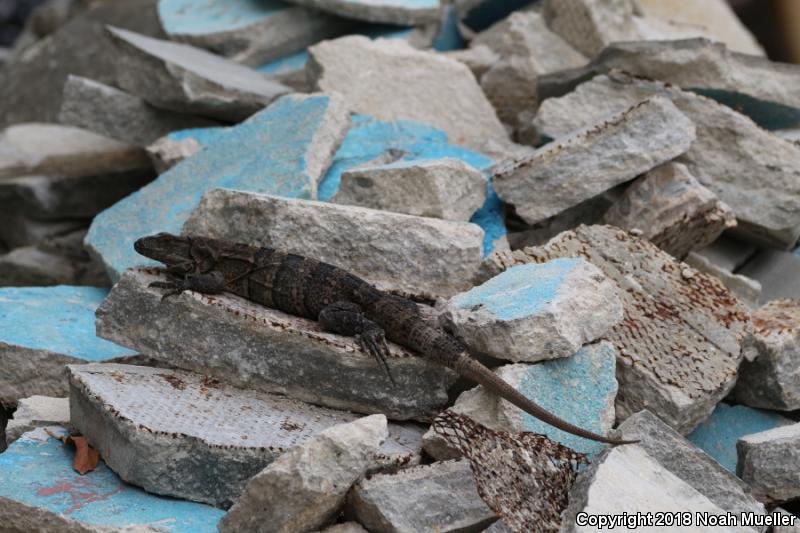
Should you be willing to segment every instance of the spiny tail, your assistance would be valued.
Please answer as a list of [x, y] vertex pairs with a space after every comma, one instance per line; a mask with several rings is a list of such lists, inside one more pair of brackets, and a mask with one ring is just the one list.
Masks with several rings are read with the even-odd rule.
[[637, 443], [637, 440], [617, 440], [608, 438], [583, 429], [561, 419], [550, 413], [523, 395], [486, 367], [464, 352], [459, 359], [459, 371], [465, 377], [483, 386], [488, 390], [498, 395], [538, 419], [554, 427], [577, 436], [600, 442], [616, 445]]

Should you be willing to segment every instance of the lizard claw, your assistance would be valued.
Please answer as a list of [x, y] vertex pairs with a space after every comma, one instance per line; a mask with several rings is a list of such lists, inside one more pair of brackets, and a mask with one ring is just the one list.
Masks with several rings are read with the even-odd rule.
[[385, 374], [394, 387], [396, 383], [390, 370], [387, 360], [390, 354], [388, 345], [385, 338], [383, 330], [375, 328], [367, 330], [357, 336], [362, 349], [372, 355], [377, 361]]

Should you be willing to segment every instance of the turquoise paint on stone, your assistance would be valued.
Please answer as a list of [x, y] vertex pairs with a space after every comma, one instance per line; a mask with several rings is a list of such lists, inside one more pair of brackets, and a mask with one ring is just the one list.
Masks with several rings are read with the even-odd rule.
[[709, 418], [690, 433], [687, 438], [713, 458], [721, 465], [732, 473], [736, 473], [737, 456], [736, 445], [737, 440], [743, 436], [764, 431], [778, 427], [785, 424], [788, 420], [777, 413], [756, 409], [741, 405], [731, 405], [719, 403]]
[[164, 29], [168, 34], [184, 34], [188, 35], [216, 33], [239, 29], [262, 21], [278, 12], [287, 9], [290, 5], [277, 0], [160, 0], [158, 6], [159, 15]]
[[[410, 162], [428, 159], [456, 158], [486, 173], [494, 161], [484, 155], [449, 143], [444, 132], [431, 126], [410, 121], [385, 122], [366, 115], [354, 115], [351, 129], [337, 152], [327, 174], [320, 184], [318, 194], [321, 201], [329, 201], [338, 190], [342, 172], [374, 160], [390, 152], [401, 161]], [[506, 234], [502, 216], [502, 206], [490, 183], [487, 180], [487, 199], [483, 206], [472, 217], [471, 221], [481, 226], [485, 232], [484, 255], [488, 255], [493, 249], [495, 241]]]
[[[118, 527], [133, 525], [148, 525], [157, 530], [172, 533], [211, 533], [217, 531], [217, 524], [225, 512], [206, 505], [152, 495], [123, 482], [101, 461], [96, 470], [84, 476], [77, 474], [72, 467], [74, 450], [39, 429], [15, 441], [6, 452], [0, 455], [0, 496], [30, 506], [41, 508], [74, 520], [95, 526]], [[65, 435], [67, 430], [60, 429], [56, 434]]]
[[206, 128], [191, 128], [172, 132], [167, 135], [167, 138], [174, 141], [182, 141], [190, 138], [194, 140], [203, 147], [207, 147], [215, 142], [224, 134], [233, 129], [229, 127], [208, 127]]
[[153, 182], [99, 214], [92, 223], [86, 241], [102, 258], [113, 277], [117, 277], [126, 269], [133, 266], [155, 264], [137, 255], [132, 243], [139, 237], [163, 231], [178, 233], [207, 190], [214, 188], [228, 188], [288, 197], [309, 198], [312, 180], [307, 174], [306, 161], [307, 150], [328, 110], [331, 99], [325, 95], [288, 95], [277, 100], [268, 107], [214, 139], [208, 147], [162, 174]]
[[[600, 414], [614, 399], [616, 392], [615, 368], [616, 350], [608, 342], [584, 347], [573, 356], [534, 364], [525, 375], [519, 386], [520, 393], [536, 401], [543, 408], [561, 418], [589, 431], [604, 434]], [[522, 430], [546, 435], [554, 440], [583, 453], [594, 454], [604, 449], [605, 445], [561, 431], [524, 412]]]
[[133, 351], [97, 337], [95, 333], [95, 311], [108, 293], [107, 289], [88, 287], [54, 286], [50, 287], [16, 287], [0, 288], [0, 342], [36, 350], [45, 350], [93, 362], [97, 362], [119, 357], [135, 355]]
[[436, 51], [443, 52], [464, 48], [466, 43], [459, 28], [459, 13], [455, 6], [449, 5], [444, 8], [447, 10], [444, 19], [438, 34], [433, 41], [433, 47]]
[[451, 300], [452, 305], [460, 309], [468, 309], [481, 304], [483, 311], [490, 313], [501, 320], [509, 321], [535, 315], [556, 298], [566, 276], [582, 261], [574, 258], [560, 258], [543, 264], [526, 264], [512, 267], [479, 286], [456, 296]]

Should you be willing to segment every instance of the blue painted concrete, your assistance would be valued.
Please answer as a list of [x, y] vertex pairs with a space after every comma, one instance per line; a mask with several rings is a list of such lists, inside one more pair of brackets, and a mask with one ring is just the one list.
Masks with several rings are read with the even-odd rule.
[[281, 98], [243, 123], [231, 128], [199, 153], [185, 160], [161, 175], [153, 182], [99, 214], [92, 224], [85, 241], [98, 252], [113, 275], [118, 276], [129, 266], [152, 264], [134, 252], [132, 243], [139, 237], [163, 231], [178, 233], [206, 191], [215, 188], [229, 188], [289, 197], [309, 198], [312, 179], [307, 173], [306, 152], [329, 108], [330, 98], [324, 95], [289, 95]]
[[741, 405], [732, 406], [724, 403], [719, 403], [709, 418], [695, 429], [687, 438], [713, 458], [729, 471], [735, 474], [737, 461], [736, 443], [738, 439], [746, 435], [768, 430], [785, 424], [789, 420], [777, 413], [756, 409]]
[[[614, 398], [616, 389], [615, 370], [616, 351], [608, 342], [584, 347], [572, 357], [551, 360], [533, 365], [521, 381], [519, 388], [520, 392], [533, 400], [546, 410], [561, 418], [587, 430], [603, 434], [600, 414]], [[575, 436], [557, 429], [524, 412], [522, 430], [546, 435], [550, 438], [583, 453], [594, 454], [605, 448], [604, 444]]]
[[169, 133], [167, 136], [170, 140], [176, 141], [180, 141], [192, 138], [202, 146], [206, 147], [215, 142], [224, 134], [230, 131], [233, 128], [227, 127], [208, 127], [206, 128], [190, 128]]
[[[374, 160], [380, 156], [391, 153], [399, 160], [414, 161], [429, 159], [456, 158], [484, 172], [494, 163], [491, 159], [479, 153], [448, 143], [446, 133], [428, 125], [407, 121], [386, 122], [365, 115], [355, 115], [353, 119], [353, 125], [335, 156], [331, 167], [319, 186], [318, 194], [321, 201], [329, 201], [339, 189], [341, 175], [344, 171]], [[491, 253], [495, 240], [507, 234], [503, 221], [501, 203], [489, 182], [487, 182], [487, 199], [481, 209], [476, 212], [471, 221], [481, 226], [485, 231], [484, 254]]]
[[160, 0], [158, 6], [159, 15], [164, 29], [167, 33], [176, 34], [202, 34], [215, 33], [239, 29], [259, 22], [289, 7], [286, 3], [276, 0]]
[[108, 293], [107, 289], [88, 287], [54, 286], [50, 287], [14, 287], [0, 288], [0, 342], [37, 350], [45, 350], [94, 362], [137, 354], [127, 349], [98, 337], [95, 333], [95, 310]]
[[[225, 512], [206, 505], [152, 495], [123, 482], [101, 461], [96, 470], [82, 477], [72, 469], [74, 450], [46, 434], [43, 429], [38, 429], [15, 441], [6, 452], [0, 455], [0, 497], [47, 510], [53, 513], [94, 526], [117, 527], [132, 525], [146, 525], [158, 530], [171, 533], [211, 533], [217, 531], [217, 524]], [[51, 428], [54, 434], [66, 435], [66, 430]]]
[[582, 262], [578, 258], [560, 258], [543, 264], [528, 264], [515, 266], [494, 277], [485, 283], [455, 297], [450, 302], [459, 309], [468, 309], [478, 305], [482, 306], [484, 311], [489, 313], [501, 320], [509, 321], [535, 315], [556, 298], [566, 276]]
[[438, 34], [433, 41], [432, 45], [435, 50], [442, 52], [460, 49], [465, 47], [466, 42], [461, 33], [458, 27], [459, 21], [459, 16], [458, 11], [455, 6], [450, 5], [445, 7], [446, 11], [443, 22]]

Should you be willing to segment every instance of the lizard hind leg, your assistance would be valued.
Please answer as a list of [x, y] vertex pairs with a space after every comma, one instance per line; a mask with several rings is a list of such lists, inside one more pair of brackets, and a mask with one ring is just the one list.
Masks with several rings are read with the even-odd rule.
[[392, 385], [396, 385], [388, 364], [389, 350], [384, 331], [380, 326], [366, 317], [359, 305], [350, 302], [340, 301], [328, 305], [319, 313], [318, 320], [324, 331], [357, 338], [362, 349], [374, 357]]

